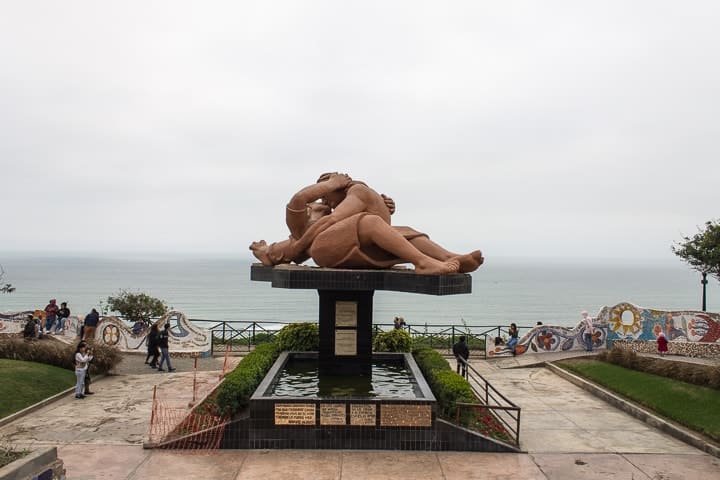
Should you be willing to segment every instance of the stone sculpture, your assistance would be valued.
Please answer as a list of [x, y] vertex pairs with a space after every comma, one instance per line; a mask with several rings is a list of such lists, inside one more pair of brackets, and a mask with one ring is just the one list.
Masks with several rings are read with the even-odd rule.
[[336, 268], [369, 268], [380, 269], [403, 263], [413, 263], [418, 274], [441, 274], [464, 273], [476, 270], [484, 261], [479, 249], [464, 255], [450, 252], [433, 241], [425, 234], [408, 227], [391, 225], [391, 216], [396, 206], [392, 199], [378, 193], [362, 182], [353, 180], [347, 174], [329, 173], [321, 175], [317, 182], [302, 189], [292, 197], [286, 208], [286, 222], [290, 232], [289, 239], [268, 245], [264, 240], [252, 243], [250, 248], [257, 259], [267, 266], [293, 262], [299, 264], [311, 257], [319, 267]]

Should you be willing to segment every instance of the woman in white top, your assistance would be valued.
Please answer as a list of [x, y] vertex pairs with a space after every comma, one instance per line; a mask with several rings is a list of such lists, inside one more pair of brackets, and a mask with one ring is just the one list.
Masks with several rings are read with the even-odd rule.
[[80, 399], [85, 398], [84, 391], [84, 382], [89, 363], [93, 357], [88, 349], [87, 344], [81, 341], [77, 347], [75, 355], [75, 371], [77, 379], [75, 390], [75, 398]]

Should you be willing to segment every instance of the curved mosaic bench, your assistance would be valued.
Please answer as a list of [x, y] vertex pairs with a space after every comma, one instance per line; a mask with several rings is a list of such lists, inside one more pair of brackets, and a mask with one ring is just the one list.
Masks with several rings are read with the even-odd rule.
[[[183, 313], [178, 311], [170, 311], [155, 322], [161, 330], [165, 323], [171, 323], [169, 345], [171, 354], [177, 355], [202, 353], [209, 354], [210, 349], [211, 333], [207, 330], [200, 328], [189, 321]], [[131, 328], [122, 320], [115, 316], [102, 316], [95, 332], [95, 341], [109, 346], [113, 346], [124, 352], [146, 352], [148, 328], [139, 334], [134, 334]], [[16, 336], [21, 335], [25, 324], [25, 318], [34, 311], [23, 312], [0, 315], [0, 335], [9, 335]], [[79, 335], [80, 327], [83, 321], [77, 316], [70, 316], [66, 322], [66, 337]]]
[[[720, 349], [720, 314], [688, 310], [661, 310], [641, 307], [628, 302], [622, 302], [610, 307], [603, 307], [593, 322], [595, 330], [593, 337], [593, 348], [604, 349], [617, 343], [619, 347], [642, 352], [656, 352], [656, 338], [662, 330], [669, 342], [669, 352], [689, 356], [717, 356]], [[536, 326], [519, 339], [516, 349], [516, 355], [527, 353], [542, 353], [585, 349], [583, 338], [585, 327], [581, 320], [574, 328], [545, 325]], [[492, 346], [488, 341], [488, 356], [492, 357], [513, 355], [507, 346]]]
[[[169, 349], [171, 353], [179, 354], [186, 353], [209, 353], [211, 336], [210, 332], [195, 325], [180, 311], [170, 311], [155, 322], [161, 331], [166, 323], [170, 323]], [[114, 316], [103, 316], [100, 321], [95, 332], [95, 341], [109, 346], [114, 346], [125, 352], [132, 352], [139, 351], [145, 353], [147, 348], [147, 339], [148, 329], [137, 335], [132, 332], [132, 328], [127, 326], [125, 322]]]
[[[544, 353], [585, 350], [584, 335], [586, 327], [583, 320], [572, 328], [548, 325], [539, 325], [533, 328], [519, 339], [515, 350], [517, 356], [526, 353]], [[608, 334], [608, 324], [601, 322], [596, 319], [593, 323], [594, 328], [593, 341], [593, 348], [600, 349], [606, 348], [606, 341]], [[489, 338], [487, 352], [489, 357], [506, 356], [513, 356], [510, 348], [505, 345], [494, 346]]]
[[609, 345], [618, 340], [634, 340], [655, 341], [662, 330], [670, 343], [677, 342], [690, 342], [715, 343], [720, 341], [720, 314], [688, 310], [665, 310], [651, 309], [637, 306], [628, 302], [624, 302], [611, 307], [604, 307], [598, 316], [598, 320], [606, 322], [610, 325], [608, 339]]

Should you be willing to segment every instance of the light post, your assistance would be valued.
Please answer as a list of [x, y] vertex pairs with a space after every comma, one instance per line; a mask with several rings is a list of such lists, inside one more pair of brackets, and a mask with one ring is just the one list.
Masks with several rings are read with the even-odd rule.
[[702, 286], [702, 311], [705, 312], [706, 310], [706, 286], [708, 282], [706, 278], [707, 274], [706, 272], [702, 272], [702, 278], [701, 282]]

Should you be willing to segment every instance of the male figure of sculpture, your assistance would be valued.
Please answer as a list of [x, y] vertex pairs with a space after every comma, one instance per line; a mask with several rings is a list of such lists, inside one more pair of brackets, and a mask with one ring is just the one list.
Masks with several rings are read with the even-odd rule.
[[464, 255], [456, 254], [431, 241], [428, 236], [409, 227], [395, 227], [390, 225], [390, 215], [394, 213], [395, 205], [392, 199], [379, 194], [362, 182], [352, 180], [348, 175], [332, 173], [322, 175], [316, 184], [305, 187], [293, 196], [286, 209], [286, 222], [291, 233], [290, 239], [269, 245], [263, 240], [253, 243], [250, 247], [256, 257], [267, 266], [290, 262], [301, 263], [311, 257], [320, 267], [351, 268], [386, 268], [401, 263], [412, 263], [419, 274], [443, 274], [474, 271], [484, 262], [480, 250]]

